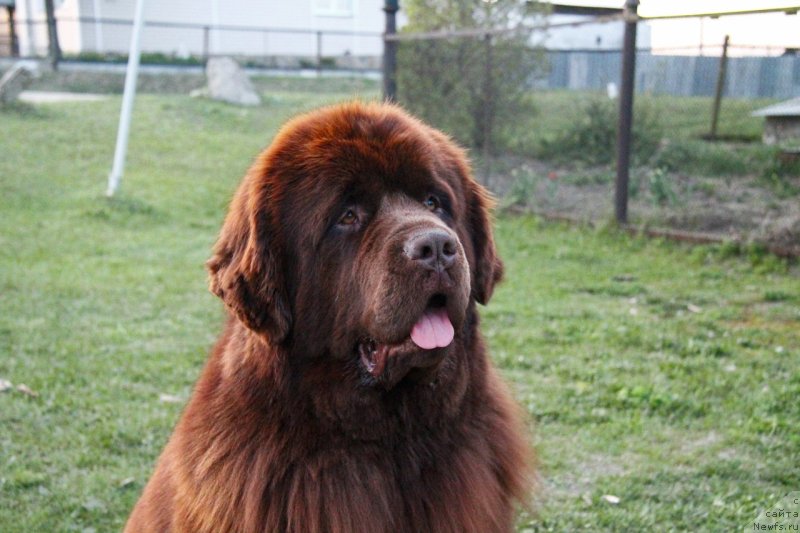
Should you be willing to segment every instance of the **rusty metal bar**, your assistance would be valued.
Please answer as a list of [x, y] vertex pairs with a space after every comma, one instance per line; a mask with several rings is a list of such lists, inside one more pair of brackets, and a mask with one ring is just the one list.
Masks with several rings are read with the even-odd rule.
[[707, 12], [688, 14], [662, 15], [652, 16], [639, 16], [639, 20], [662, 20], [688, 18], [696, 18], [705, 17], [716, 18], [724, 16], [749, 15], [758, 14], [776, 13], [783, 12], [789, 15], [796, 15], [800, 9], [800, 4], [791, 6], [764, 8], [757, 8], [744, 10], [730, 11]]
[[726, 76], [728, 53], [729, 37], [727, 34], [724, 39], [722, 54], [720, 60], [719, 69], [712, 111], [712, 119], [709, 137], [712, 140], [716, 139], [717, 133], [718, 121], [722, 98], [724, 92], [724, 88]]
[[48, 30], [49, 50], [49, 57], [53, 70], [57, 70], [59, 61], [61, 60], [61, 51], [59, 43], [55, 12], [53, 0], [44, 0]]
[[385, 100], [390, 101], [395, 101], [397, 97], [396, 68], [397, 52], [398, 45], [396, 41], [390, 38], [397, 34], [396, 16], [399, 6], [399, 0], [386, 0], [383, 9], [386, 15], [385, 22], [384, 44], [383, 67], [383, 95]]
[[625, 15], [630, 15], [625, 24], [622, 73], [621, 74], [621, 89], [619, 103], [619, 116], [617, 136], [617, 167], [615, 187], [615, 215], [617, 223], [622, 224], [627, 223], [628, 190], [633, 114], [637, 24], [635, 15], [639, 4], [638, 0], [626, 0]]

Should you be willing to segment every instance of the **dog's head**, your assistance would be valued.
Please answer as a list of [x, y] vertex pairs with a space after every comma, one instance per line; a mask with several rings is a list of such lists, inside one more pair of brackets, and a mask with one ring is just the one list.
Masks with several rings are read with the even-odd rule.
[[391, 387], [405, 377], [427, 380], [464, 336], [472, 302], [487, 303], [503, 269], [496, 252], [489, 220], [490, 196], [471, 176], [465, 154], [442, 134], [391, 105], [354, 103], [321, 109], [290, 121], [251, 167], [234, 198], [209, 265], [211, 291], [218, 295], [246, 326], [275, 345], [287, 344], [298, 357], [328, 357], [357, 369], [367, 383]]

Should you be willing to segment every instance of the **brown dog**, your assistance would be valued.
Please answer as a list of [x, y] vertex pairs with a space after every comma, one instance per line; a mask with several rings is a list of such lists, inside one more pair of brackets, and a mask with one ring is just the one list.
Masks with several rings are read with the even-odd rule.
[[234, 198], [209, 264], [211, 290], [223, 300], [232, 314], [200, 378], [193, 395], [126, 526], [126, 531], [395, 533], [400, 532], [506, 532], [513, 528], [514, 503], [526, 499], [530, 480], [529, 457], [518, 412], [489, 362], [479, 330], [476, 302], [486, 304], [503, 272], [491, 234], [488, 193], [472, 179], [465, 155], [447, 137], [390, 105], [353, 103], [308, 113], [288, 123], [247, 173]]

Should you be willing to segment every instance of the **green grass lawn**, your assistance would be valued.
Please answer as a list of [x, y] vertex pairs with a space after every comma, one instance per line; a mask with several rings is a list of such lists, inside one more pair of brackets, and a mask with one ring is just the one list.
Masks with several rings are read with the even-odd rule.
[[[685, 97], [643, 94], [637, 93], [634, 98], [636, 106], [641, 106], [641, 110], [654, 114], [662, 125], [669, 138], [676, 139], [694, 139], [708, 133], [710, 129], [713, 100], [711, 97]], [[533, 133], [545, 136], [554, 130], [565, 129], [571, 124], [581, 119], [584, 110], [582, 103], [592, 98], [608, 100], [603, 92], [594, 93], [559, 90], [538, 91], [531, 94], [532, 103], [541, 115], [548, 123], [548, 128], [540, 128]], [[718, 127], [718, 134], [722, 136], [731, 135], [760, 139], [763, 125], [763, 118], [750, 116], [750, 112], [775, 102], [775, 99], [746, 99], [724, 98], [721, 105]]]
[[[776, 148], [761, 144], [764, 118], [751, 116], [750, 112], [775, 102], [768, 99], [723, 99], [718, 124], [718, 136], [725, 142], [710, 142], [702, 139], [709, 133], [712, 113], [712, 99], [708, 97], [682, 97], [659, 95], [637, 94], [635, 98], [633, 155], [634, 165], [680, 172], [695, 176], [729, 177], [746, 175], [757, 176], [767, 173], [773, 168]], [[532, 92], [528, 95], [530, 114], [515, 123], [517, 127], [506, 132], [508, 149], [522, 155], [534, 154], [537, 158], [569, 165], [577, 163], [608, 164], [613, 162], [617, 118], [616, 103], [609, 100], [604, 94], [561, 90]]]
[[[207, 292], [204, 264], [233, 190], [255, 154], [267, 144], [281, 122], [298, 111], [347, 96], [317, 88], [311, 93], [299, 87], [270, 90], [262, 108], [242, 109], [181, 96], [143, 96], [137, 100], [127, 170], [118, 199], [103, 197], [112, 155], [120, 100], [0, 110], [0, 379], [29, 386], [36, 397], [12, 389], [0, 394], [0, 531], [118, 531], [148, 477], [221, 326], [222, 304]], [[797, 267], [757, 252], [734, 254], [729, 247], [688, 247], [627, 237], [610, 230], [595, 231], [543, 223], [533, 218], [501, 216], [496, 224], [499, 246], [507, 266], [507, 278], [484, 313], [484, 330], [495, 359], [528, 412], [545, 479], [538, 520], [520, 517], [521, 530], [727, 530], [748, 527], [757, 513], [800, 485], [800, 276]], [[604, 495], [618, 496], [618, 504], [606, 502]]]

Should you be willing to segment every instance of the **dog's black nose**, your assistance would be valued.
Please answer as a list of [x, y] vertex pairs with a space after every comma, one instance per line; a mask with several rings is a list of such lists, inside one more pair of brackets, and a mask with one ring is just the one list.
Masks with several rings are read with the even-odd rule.
[[436, 271], [447, 270], [455, 261], [458, 249], [455, 236], [441, 230], [427, 230], [411, 236], [404, 245], [404, 252], [407, 257], [424, 268]]

